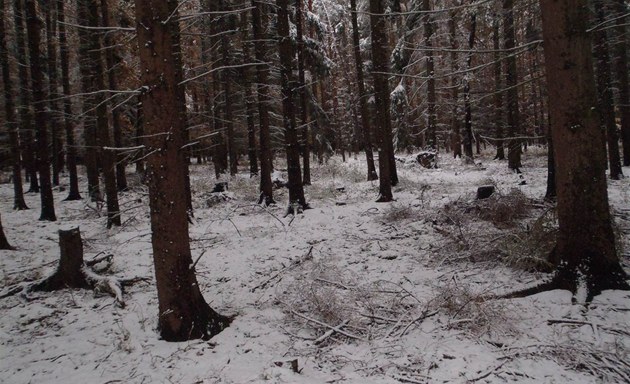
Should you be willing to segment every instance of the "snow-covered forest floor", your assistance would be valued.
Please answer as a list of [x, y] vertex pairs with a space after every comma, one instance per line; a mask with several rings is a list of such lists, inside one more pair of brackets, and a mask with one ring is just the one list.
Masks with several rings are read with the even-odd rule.
[[[12, 211], [12, 185], [0, 184], [0, 211], [7, 236], [18, 251], [0, 251], [1, 290], [21, 281], [38, 279], [52, 272], [59, 258], [58, 228], [81, 226], [86, 261], [97, 255], [113, 254], [113, 261], [107, 273], [119, 277], [146, 277], [151, 280], [134, 285], [125, 291], [126, 308], [118, 308], [111, 297], [86, 290], [65, 290], [49, 293], [33, 293], [28, 303], [18, 295], [0, 300], [0, 383], [485, 383], [621, 383], [630, 381], [630, 292], [604, 292], [588, 307], [572, 304], [570, 292], [553, 291], [521, 299], [494, 299], [490, 296], [530, 286], [546, 279], [544, 257], [551, 247], [554, 230], [554, 210], [543, 201], [546, 179], [546, 158], [543, 149], [531, 148], [524, 155], [523, 179], [508, 171], [506, 163], [494, 161], [488, 152], [472, 166], [445, 155], [439, 159], [440, 169], [425, 169], [411, 163], [399, 163], [400, 185], [394, 188], [395, 203], [375, 203], [379, 182], [366, 182], [363, 160], [333, 158], [325, 165], [313, 165], [313, 185], [305, 188], [311, 209], [295, 217], [285, 217], [287, 190], [275, 190], [277, 205], [264, 209], [257, 205], [257, 179], [249, 179], [246, 174], [229, 180], [229, 193], [212, 195], [213, 171], [205, 165], [191, 165], [195, 218], [190, 230], [192, 250], [201, 289], [210, 305], [223, 314], [236, 316], [231, 326], [211, 340], [169, 343], [159, 340], [156, 330], [158, 304], [153, 278], [147, 191], [131, 173], [132, 191], [120, 195], [124, 227], [105, 230], [104, 209], [84, 201], [63, 203], [67, 191], [54, 192], [58, 223], [39, 222], [39, 195], [28, 194], [29, 211]], [[630, 178], [608, 183], [620, 243], [630, 250]], [[476, 187], [494, 183], [499, 193], [487, 200], [475, 201]], [[625, 250], [624, 267], [630, 267], [630, 258]]]

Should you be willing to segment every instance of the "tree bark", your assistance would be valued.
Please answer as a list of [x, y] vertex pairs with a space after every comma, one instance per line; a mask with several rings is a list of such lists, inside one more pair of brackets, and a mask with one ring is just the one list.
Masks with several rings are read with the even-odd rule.
[[265, 9], [265, 3], [259, 0], [252, 0], [252, 23], [255, 45], [255, 51], [256, 61], [259, 65], [256, 66], [258, 107], [260, 144], [260, 197], [258, 203], [267, 206], [274, 203], [273, 196], [273, 187], [271, 178], [272, 166], [270, 135], [269, 105], [269, 67], [267, 63], [265, 37], [265, 32], [267, 28], [267, 13]]
[[555, 255], [558, 262], [557, 273], [553, 282], [555, 287], [568, 289], [575, 293], [585, 288], [587, 302], [604, 289], [627, 288], [626, 275], [620, 265], [616, 250], [612, 222], [608, 200], [605, 170], [605, 152], [600, 144], [603, 139], [599, 125], [590, 38], [588, 32], [588, 9], [586, 0], [541, 0], [543, 27], [546, 74], [549, 93], [549, 107], [555, 159], [559, 226]]
[[[82, 91], [87, 96], [83, 96], [82, 105], [83, 133], [85, 145], [84, 160], [87, 175], [88, 187], [88, 193], [92, 202], [102, 201], [100, 186], [99, 170], [100, 164], [98, 145], [98, 140], [97, 121], [95, 113], [96, 104], [98, 104], [96, 95], [93, 93], [96, 88], [94, 84], [96, 79], [93, 70], [92, 55], [90, 51], [92, 48], [93, 30], [78, 28], [79, 45], [78, 52]], [[77, 0], [77, 20], [79, 24], [85, 25], [89, 25], [89, 8], [91, 0]]]
[[390, 115], [390, 94], [388, 81], [389, 61], [387, 50], [386, 20], [384, 16], [384, 8], [382, 0], [370, 0], [370, 15], [372, 46], [373, 76], [375, 100], [375, 118], [379, 158], [379, 193], [378, 202], [388, 202], [393, 200], [392, 187], [395, 183], [391, 171], [395, 164], [391, 164], [393, 155], [393, 149]]
[[0, 250], [14, 250], [16, 249], [12, 246], [11, 246], [7, 239], [3, 229], [1, 217], [0, 218]]
[[[473, 140], [472, 121], [472, 112], [470, 92], [470, 81], [465, 77], [464, 80], [464, 90], [465, 118], [464, 154], [468, 159], [473, 160], [473, 151], [472, 144]], [[477, 24], [476, 13], [471, 14], [470, 32], [469, 33], [468, 46], [469, 50], [466, 61], [466, 66], [467, 70], [470, 70], [472, 62], [472, 49], [474, 45]]]
[[[452, 112], [451, 123], [453, 128], [452, 143], [453, 154], [454, 158], [462, 157], [462, 143], [460, 129], [460, 117], [459, 96], [459, 82], [456, 76], [452, 76], [450, 84], [451, 88], [451, 94]], [[457, 54], [458, 44], [456, 33], [457, 29], [455, 12], [450, 12], [448, 23], [449, 33], [449, 38], [451, 46], [451, 51], [450, 55], [451, 67], [452, 72], [456, 72], [458, 69], [458, 52]]]
[[54, 37], [57, 33], [57, 24], [54, 15], [55, 5], [52, 1], [45, 4], [46, 44], [48, 57], [47, 58], [47, 65], [49, 92], [49, 104], [50, 112], [49, 117], [51, 138], [52, 182], [54, 186], [59, 186], [59, 175], [63, 167], [63, 153], [60, 124], [60, 115], [58, 85], [57, 49]]
[[294, 90], [296, 86], [292, 73], [293, 69], [292, 62], [293, 56], [292, 44], [290, 39], [288, 5], [288, 0], [276, 0], [278, 14], [278, 33], [279, 41], [278, 45], [280, 60], [280, 72], [283, 103], [283, 119], [284, 133], [287, 162], [289, 197], [289, 212], [297, 213], [294, 208], [295, 205], [302, 209], [309, 208], [305, 199], [300, 166], [300, 157], [296, 123]]
[[303, 0], [296, 0], [296, 9], [295, 13], [297, 32], [297, 56], [299, 84], [300, 108], [300, 118], [301, 128], [300, 133], [301, 151], [303, 162], [303, 168], [302, 183], [305, 185], [311, 185], [310, 162], [309, 124], [309, 116], [307, 102], [307, 87], [305, 79], [304, 37], [303, 36]]
[[370, 123], [369, 109], [367, 101], [368, 97], [367, 93], [365, 89], [363, 67], [363, 63], [361, 58], [360, 45], [360, 38], [359, 33], [356, 0], [351, 0], [352, 25], [353, 29], [353, 46], [357, 79], [358, 93], [362, 128], [363, 146], [366, 154], [367, 168], [367, 181], [377, 180], [378, 177], [375, 166], [373, 153], [372, 134]]
[[627, 16], [628, 10], [627, 1], [623, 0], [615, 0], [614, 7], [616, 12], [614, 13], [616, 18], [615, 25], [614, 34], [617, 38], [615, 42], [615, 53], [616, 57], [615, 66], [615, 72], [619, 85], [619, 93], [618, 108], [620, 116], [621, 128], [621, 133], [623, 145], [623, 162], [624, 166], [630, 166], [630, 68], [628, 61], [628, 37], [627, 22], [629, 19]]
[[42, 27], [42, 23], [37, 14], [36, 4], [35, 0], [26, 0], [25, 12], [26, 10], [28, 39], [32, 87], [32, 92], [35, 115], [37, 146], [37, 159], [40, 189], [41, 211], [40, 220], [47, 221], [56, 221], [50, 173], [48, 143], [47, 121], [48, 117], [44, 106], [46, 102], [46, 96], [44, 92], [43, 69], [41, 66], [40, 45], [40, 31]]
[[64, 126], [66, 141], [66, 164], [69, 175], [69, 193], [65, 200], [69, 201], [81, 199], [78, 182], [77, 164], [74, 131], [75, 125], [74, 125], [71, 94], [69, 68], [69, 54], [68, 45], [65, 22], [65, 17], [64, 0], [57, 0], [57, 11], [60, 55], [63, 95], [64, 93]]
[[500, 20], [498, 15], [493, 15], [493, 37], [494, 61], [495, 59], [494, 68], [495, 94], [494, 95], [495, 119], [496, 151], [495, 160], [505, 160], [505, 154], [503, 142], [503, 126], [504, 122], [503, 115], [504, 108], [503, 107], [502, 80], [501, 82], [502, 73], [502, 69], [500, 49]]
[[508, 167], [513, 170], [519, 172], [521, 165], [522, 140], [517, 136], [520, 136], [520, 121], [518, 91], [517, 85], [518, 81], [516, 56], [514, 50], [516, 46], [516, 35], [514, 23], [514, 0], [503, 0], [503, 18], [504, 48], [508, 55], [506, 59], [506, 76], [507, 98], [507, 111], [508, 141]]
[[22, 164], [20, 152], [19, 127], [15, 110], [15, 104], [10, 69], [5, 29], [5, 0], [0, 0], [0, 63], [2, 71], [2, 76], [4, 88], [5, 125], [9, 136], [11, 155], [14, 198], [14, 204], [13, 208], [17, 210], [23, 210], [28, 209], [24, 199], [22, 179]]
[[434, 22], [430, 12], [432, 9], [430, 0], [423, 0], [423, 10], [427, 12], [424, 17], [424, 44], [427, 50], [426, 54], [426, 77], [428, 78], [427, 83], [427, 115], [428, 145], [432, 150], [438, 150], [437, 131], [436, 88], [434, 54], [432, 38], [434, 33]]
[[162, 339], [169, 341], [180, 341], [198, 338], [211, 338], [229, 325], [230, 319], [220, 315], [208, 306], [201, 293], [196, 278], [189, 245], [185, 176], [181, 170], [186, 160], [182, 148], [184, 123], [177, 97], [179, 84], [176, 72], [181, 70], [173, 51], [178, 42], [174, 40], [173, 28], [178, 16], [167, 2], [154, 0], [136, 0], [135, 4], [142, 84], [150, 89], [143, 98], [144, 112], [145, 142], [149, 152], [158, 150], [147, 157], [147, 172], [149, 179], [149, 192], [151, 215], [152, 241], [159, 306], [158, 324]]
[[[601, 124], [606, 133], [607, 143], [608, 161], [611, 179], [618, 180], [623, 176], [619, 148], [619, 137], [615, 120], [614, 101], [612, 89], [611, 62], [607, 41], [608, 39], [606, 29], [599, 28], [594, 31], [594, 53], [596, 64], [596, 76]], [[596, 16], [596, 24], [605, 23], [606, 19], [603, 0], [593, 0]]]
[[251, 43], [249, 32], [249, 20], [248, 13], [242, 13], [242, 37], [243, 65], [242, 74], [245, 91], [245, 99], [246, 117], [248, 137], [248, 157], [250, 169], [250, 177], [258, 176], [257, 144], [256, 135], [255, 118], [254, 103], [252, 91], [252, 82], [251, 70], [249, 66], [252, 62], [250, 51]]
[[105, 185], [107, 212], [107, 228], [121, 225], [121, 220], [118, 199], [118, 191], [116, 180], [115, 152], [103, 148], [111, 146], [110, 142], [107, 104], [104, 93], [101, 91], [105, 89], [104, 68], [102, 54], [102, 46], [100, 32], [97, 32], [99, 27], [101, 27], [99, 19], [99, 3], [95, 0], [86, 0], [85, 6], [87, 11], [87, 25], [92, 28], [89, 32], [90, 39], [89, 44], [88, 53], [90, 61], [90, 74], [93, 78], [90, 83], [92, 86], [90, 92], [94, 93], [94, 97], [96, 118], [97, 140], [97, 149], [100, 153]]
[[[104, 42], [106, 62], [106, 68], [108, 76], [108, 86], [111, 91], [116, 91], [118, 87], [117, 76], [117, 68], [121, 61], [118, 55], [116, 47], [114, 46], [116, 42], [112, 39], [110, 33], [104, 33]], [[128, 191], [126, 175], [126, 161], [123, 156], [114, 155], [116, 184], [118, 191]], [[111, 110], [113, 141], [115, 147], [119, 148], [123, 147], [122, 131], [120, 113], [118, 106], [114, 105]], [[102, 23], [103, 27], [113, 27], [110, 18], [109, 6], [107, 0], [100, 0], [100, 4]]]
[[27, 53], [25, 27], [25, 18], [23, 0], [14, 0], [14, 18], [16, 42], [16, 58], [18, 62], [19, 86], [19, 110], [21, 127], [20, 130], [23, 138], [22, 145], [22, 151], [27, 178], [30, 184], [28, 192], [39, 193], [40, 190], [37, 175], [37, 165], [35, 156], [36, 152], [36, 146], [33, 140], [33, 132], [34, 132], [31, 97], [28, 68], [30, 67]]

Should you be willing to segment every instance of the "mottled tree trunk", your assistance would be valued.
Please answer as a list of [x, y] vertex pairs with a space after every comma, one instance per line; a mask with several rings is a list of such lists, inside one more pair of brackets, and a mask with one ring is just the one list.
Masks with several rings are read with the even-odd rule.
[[[611, 73], [611, 61], [607, 42], [608, 38], [606, 29], [599, 28], [594, 31], [594, 55], [596, 62], [596, 74], [599, 105], [599, 110], [601, 125], [604, 129], [606, 133], [607, 143], [608, 161], [611, 179], [618, 180], [623, 176], [619, 148], [619, 137], [615, 120], [614, 102], [611, 82], [612, 78]], [[606, 23], [606, 14], [604, 10], [604, 2], [600, 0], [593, 0], [596, 16], [595, 20], [596, 24]]]
[[88, 51], [90, 62], [90, 74], [93, 78], [90, 83], [93, 87], [89, 90], [94, 94], [94, 98], [96, 118], [97, 140], [97, 149], [100, 153], [105, 185], [107, 212], [107, 228], [121, 225], [120, 211], [118, 200], [118, 191], [116, 182], [115, 163], [115, 152], [104, 148], [110, 147], [109, 127], [107, 101], [106, 103], [105, 94], [101, 91], [105, 89], [104, 68], [102, 54], [102, 45], [98, 28], [101, 27], [99, 19], [99, 5], [97, 0], [87, 0], [85, 5], [87, 10], [87, 25], [92, 28], [89, 32], [90, 37]]
[[78, 182], [76, 151], [74, 132], [75, 125], [73, 118], [72, 104], [69, 69], [69, 54], [66, 30], [65, 21], [65, 17], [64, 0], [57, 0], [57, 13], [59, 38], [62, 84], [64, 98], [63, 102], [64, 106], [64, 126], [66, 141], [66, 164], [69, 175], [69, 194], [65, 200], [69, 201], [81, 199]]
[[37, 143], [37, 162], [38, 168], [40, 189], [41, 211], [40, 220], [49, 221], [56, 221], [50, 171], [49, 158], [47, 123], [48, 115], [45, 109], [45, 105], [47, 97], [44, 92], [44, 83], [43, 68], [41, 67], [40, 42], [41, 44], [40, 31], [43, 25], [42, 21], [38, 18], [36, 4], [35, 0], [27, 0], [25, 8], [27, 19], [28, 44], [29, 49], [32, 89], [32, 93], [35, 115], [35, 119]]
[[[424, 17], [424, 43], [426, 50], [426, 67], [427, 87], [427, 119], [428, 141], [428, 146], [434, 150], [438, 150], [437, 131], [437, 120], [436, 97], [435, 63], [432, 37], [434, 33], [434, 22], [431, 14], [427, 13]], [[430, 0], [423, 0], [423, 10], [429, 13], [432, 9]]]
[[57, 32], [57, 22], [54, 16], [55, 4], [53, 0], [45, 4], [46, 41], [47, 53], [47, 65], [49, 92], [49, 104], [50, 112], [49, 117], [51, 140], [51, 144], [52, 182], [54, 186], [59, 186], [59, 175], [63, 167], [63, 152], [61, 136], [59, 97], [58, 88], [58, 76], [57, 49], [55, 39]]
[[[117, 72], [117, 67], [121, 61], [118, 55], [118, 51], [114, 45], [115, 41], [111, 37], [111, 33], [104, 33], [104, 40], [106, 63], [106, 68], [108, 76], [108, 86], [110, 90], [114, 91], [118, 89]], [[120, 111], [117, 105], [112, 103], [111, 115], [112, 121], [113, 141], [114, 147], [121, 148], [123, 144]], [[124, 191], [128, 190], [126, 175], [126, 161], [123, 156], [114, 156], [115, 166], [116, 183], [118, 191]], [[113, 27], [110, 18], [109, 6], [107, 0], [100, 0], [100, 4], [102, 23], [103, 27]]]
[[150, 89], [143, 98], [144, 110], [145, 143], [149, 152], [157, 151], [147, 157], [147, 174], [149, 178], [149, 194], [151, 214], [152, 242], [159, 306], [158, 327], [163, 340], [180, 341], [198, 338], [211, 338], [229, 325], [229, 319], [220, 315], [208, 306], [201, 293], [196, 278], [189, 245], [189, 241], [185, 178], [182, 168], [186, 161], [185, 154], [182, 150], [184, 122], [177, 96], [179, 85], [176, 72], [180, 71], [173, 50], [180, 41], [174, 41], [173, 25], [177, 20], [177, 13], [165, 1], [149, 0], [135, 0], [142, 84]]
[[39, 193], [39, 184], [37, 176], [37, 165], [35, 157], [36, 147], [33, 138], [34, 129], [31, 101], [31, 89], [28, 70], [30, 66], [27, 54], [25, 27], [25, 18], [23, 0], [14, 0], [14, 18], [16, 42], [16, 58], [18, 63], [19, 85], [19, 111], [21, 128], [20, 129], [22, 141], [22, 154], [26, 171], [26, 176], [30, 184], [28, 192]]
[[495, 92], [494, 97], [495, 119], [496, 151], [495, 159], [500, 160], [505, 160], [505, 155], [503, 143], [503, 126], [504, 122], [503, 115], [504, 108], [503, 108], [502, 79], [502, 69], [500, 47], [500, 20], [498, 15], [494, 15], [493, 26], [493, 37], [494, 61], [495, 59], [494, 68]]
[[[263, 204], [268, 205], [274, 203], [273, 196], [273, 187], [271, 177], [272, 167], [270, 135], [269, 106], [269, 66], [266, 64], [256, 66], [257, 82], [257, 90], [259, 123], [260, 147], [260, 163], [261, 167], [260, 178], [260, 195], [259, 204]], [[267, 13], [265, 9], [266, 5], [261, 0], [252, 0], [252, 24], [254, 37], [256, 62], [260, 64], [267, 63], [265, 38], [266, 40], [265, 32], [267, 28]]]
[[520, 121], [519, 106], [518, 89], [517, 85], [518, 81], [516, 56], [514, 50], [516, 46], [516, 35], [514, 21], [514, 0], [503, 0], [503, 19], [504, 47], [508, 55], [506, 59], [507, 114], [508, 142], [508, 168], [518, 172], [521, 166], [522, 139], [520, 137]]
[[7, 239], [3, 229], [1, 217], [0, 218], [0, 250], [12, 250], [16, 249], [12, 246], [11, 246]]
[[608, 200], [605, 170], [605, 152], [601, 145], [603, 133], [599, 125], [590, 38], [587, 32], [588, 22], [587, 0], [541, 0], [546, 72], [549, 95], [549, 106], [556, 171], [559, 230], [555, 252], [558, 267], [553, 286], [568, 289], [575, 293], [584, 291], [587, 302], [604, 289], [627, 288], [626, 275], [620, 265], [615, 246], [615, 239]]
[[616, 12], [614, 14], [616, 18], [615, 23], [614, 36], [616, 37], [615, 44], [615, 54], [616, 58], [615, 65], [615, 74], [618, 81], [619, 93], [618, 108], [620, 116], [621, 128], [621, 134], [623, 145], [623, 162], [624, 166], [630, 166], [630, 66], [628, 63], [628, 49], [629, 43], [627, 23], [630, 18], [627, 17], [628, 11], [627, 1], [623, 0], [615, 0], [614, 7]]
[[311, 185], [310, 160], [309, 125], [309, 116], [307, 102], [307, 87], [305, 79], [305, 68], [303, 26], [303, 0], [296, 0], [296, 15], [297, 37], [297, 53], [298, 69], [299, 85], [300, 107], [300, 121], [301, 127], [300, 131], [301, 151], [303, 162], [303, 171], [302, 180], [304, 185]]
[[295, 211], [293, 206], [297, 205], [305, 210], [308, 206], [305, 199], [301, 175], [299, 145], [297, 132], [295, 112], [295, 104], [294, 89], [297, 87], [292, 75], [293, 69], [292, 63], [293, 55], [292, 44], [290, 38], [288, 6], [288, 0], [276, 0], [278, 15], [278, 33], [279, 41], [278, 45], [280, 60], [280, 72], [283, 103], [283, 119], [284, 133], [287, 162], [289, 197], [289, 211]]
[[[83, 97], [82, 104], [83, 135], [85, 144], [84, 157], [83, 155], [87, 175], [88, 187], [88, 191], [91, 201], [102, 201], [100, 186], [99, 170], [100, 164], [98, 145], [97, 121], [95, 111], [97, 100], [96, 96], [93, 92], [96, 87], [94, 84], [95, 78], [93, 71], [93, 65], [90, 51], [92, 47], [92, 39], [95, 31], [78, 27], [79, 46], [78, 52], [82, 92], [87, 95]], [[89, 25], [88, 19], [90, 0], [77, 0], [77, 23], [84, 25]]]
[[392, 187], [393, 183], [391, 169], [396, 166], [391, 164], [393, 153], [391, 152], [392, 136], [390, 116], [390, 94], [388, 80], [389, 66], [388, 47], [386, 31], [386, 20], [384, 15], [384, 8], [382, 0], [370, 0], [370, 13], [372, 48], [373, 74], [375, 102], [375, 119], [379, 158], [379, 193], [378, 202], [388, 202], [393, 200]]
[[[472, 144], [473, 140], [472, 121], [472, 112], [470, 90], [470, 81], [465, 77], [464, 80], [464, 92], [465, 124], [464, 149], [464, 155], [469, 159], [473, 159], [473, 149]], [[466, 61], [466, 69], [470, 70], [472, 62], [472, 49], [474, 45], [477, 24], [476, 13], [471, 14], [470, 33], [469, 31], [468, 46], [469, 50]]]
[[[20, 151], [19, 128], [15, 111], [15, 104], [10, 69], [5, 30], [5, 0], [0, 0], [0, 61], [4, 90], [5, 124], [9, 137], [10, 146], [14, 195], [14, 209], [19, 210], [29, 209], [24, 200], [22, 178], [22, 164]], [[4, 235], [0, 234], [3, 238]]]
[[[453, 130], [452, 139], [453, 158], [462, 157], [462, 143], [460, 129], [460, 123], [461, 119], [460, 115], [459, 98], [459, 82], [456, 76], [453, 75], [450, 82], [451, 90], [452, 115], [451, 122]], [[450, 55], [451, 67], [452, 73], [457, 72], [458, 68], [458, 51], [458, 42], [456, 34], [456, 16], [454, 12], [450, 12], [448, 23], [449, 33], [449, 38], [451, 46], [451, 51]]]
[[253, 81], [251, 74], [251, 68], [248, 66], [252, 63], [251, 52], [251, 45], [248, 13], [243, 13], [241, 17], [242, 27], [242, 37], [243, 65], [242, 74], [245, 91], [245, 103], [248, 140], [248, 158], [250, 169], [250, 177], [258, 176], [258, 156], [255, 121], [254, 98], [252, 91]]
[[372, 135], [369, 112], [368, 102], [368, 96], [365, 89], [363, 67], [363, 63], [361, 58], [360, 45], [360, 37], [359, 33], [356, 0], [350, 0], [351, 5], [353, 34], [353, 48], [357, 78], [358, 94], [361, 118], [363, 144], [366, 155], [367, 167], [367, 181], [377, 180], [378, 177], [375, 166], [373, 152]]

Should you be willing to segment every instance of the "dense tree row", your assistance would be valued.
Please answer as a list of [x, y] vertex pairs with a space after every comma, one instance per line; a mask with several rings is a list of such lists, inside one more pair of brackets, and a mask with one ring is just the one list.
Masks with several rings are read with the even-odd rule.
[[[630, 101], [628, 57], [628, 0], [574, 0], [527, 2], [500, 0], [465, 2], [458, 0], [276, 0], [231, 0], [153, 1], [99, 0], [53, 1], [17, 0], [0, 2], [0, 57], [3, 80], [5, 141], [14, 188], [14, 209], [25, 209], [23, 179], [41, 196], [41, 220], [56, 220], [53, 193], [65, 168], [69, 175], [67, 200], [81, 199], [77, 165], [85, 165], [88, 197], [95, 202], [106, 201], [108, 227], [122, 225], [118, 194], [128, 189], [127, 164], [136, 163], [136, 171], [149, 186], [154, 255], [160, 303], [162, 336], [170, 340], [211, 336], [229, 324], [230, 320], [214, 312], [204, 301], [195, 280], [187, 234], [189, 216], [193, 214], [188, 163], [212, 161], [215, 178], [222, 179], [244, 172], [260, 179], [260, 204], [274, 204], [272, 171], [286, 160], [289, 196], [287, 212], [296, 214], [309, 207], [304, 186], [311, 184], [310, 159], [322, 163], [332, 154], [365, 153], [367, 180], [379, 180], [379, 202], [393, 201], [392, 187], [398, 183], [395, 152], [424, 150], [472, 160], [486, 145], [496, 147], [496, 161], [507, 158], [506, 167], [521, 173], [523, 151], [536, 142], [549, 147], [548, 199], [557, 193], [561, 232], [555, 253], [561, 269], [552, 283], [575, 291], [577, 278], [587, 264], [591, 296], [606, 287], [623, 287], [623, 273], [616, 258], [606, 196], [605, 159], [612, 179], [622, 178], [622, 165], [630, 165]], [[574, 225], [585, 219], [597, 229], [585, 235]], [[570, 241], [577, 235], [584, 243]]]

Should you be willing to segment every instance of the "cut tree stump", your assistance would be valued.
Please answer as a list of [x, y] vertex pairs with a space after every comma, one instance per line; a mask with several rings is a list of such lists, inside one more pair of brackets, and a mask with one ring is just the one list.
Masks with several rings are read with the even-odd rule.
[[495, 187], [492, 185], [484, 185], [486, 186], [482, 186], [478, 187], [477, 192], [477, 200], [486, 199], [490, 197], [495, 191]]
[[28, 292], [43, 291], [53, 291], [61, 289], [70, 288], [92, 289], [96, 292], [106, 292], [115, 298], [117, 306], [124, 307], [123, 292], [123, 286], [130, 285], [136, 282], [146, 280], [145, 278], [136, 278], [123, 280], [111, 277], [100, 276], [84, 263], [82, 239], [80, 229], [78, 227], [59, 231], [60, 260], [56, 271], [51, 275], [38, 281], [27, 283], [21, 283], [10, 287], [0, 294], [0, 298], [8, 297], [21, 292], [22, 297], [29, 299]]

